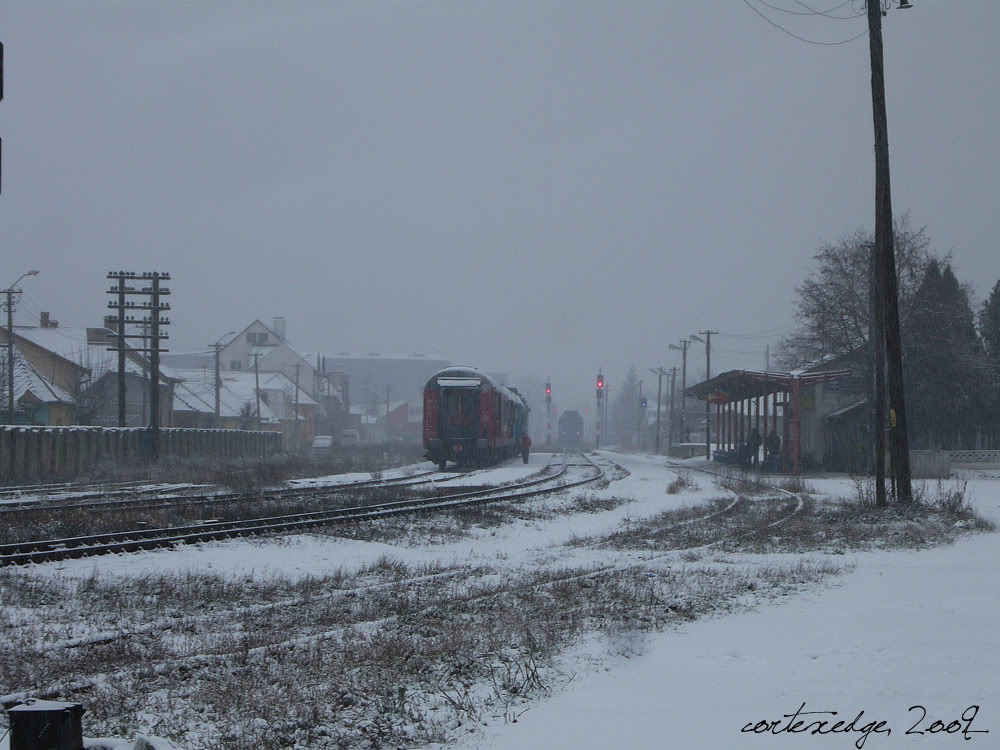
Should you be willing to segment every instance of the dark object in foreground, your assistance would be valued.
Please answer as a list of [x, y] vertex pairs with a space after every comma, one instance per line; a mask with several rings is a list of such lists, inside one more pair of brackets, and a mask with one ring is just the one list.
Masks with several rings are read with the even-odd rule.
[[24, 702], [8, 709], [11, 736], [10, 750], [37, 750], [41, 748], [48, 750], [83, 750], [82, 729], [82, 704], [74, 703], [29, 699]]

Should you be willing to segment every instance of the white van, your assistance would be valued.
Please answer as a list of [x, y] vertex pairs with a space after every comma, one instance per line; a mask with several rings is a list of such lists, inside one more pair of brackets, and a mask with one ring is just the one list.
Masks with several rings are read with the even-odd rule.
[[319, 435], [314, 438], [312, 442], [312, 449], [311, 453], [313, 458], [326, 458], [333, 454], [334, 446], [334, 440], [333, 436], [325, 435]]
[[351, 428], [352, 429], [343, 429], [341, 433], [341, 445], [346, 446], [361, 446], [361, 440], [359, 430]]

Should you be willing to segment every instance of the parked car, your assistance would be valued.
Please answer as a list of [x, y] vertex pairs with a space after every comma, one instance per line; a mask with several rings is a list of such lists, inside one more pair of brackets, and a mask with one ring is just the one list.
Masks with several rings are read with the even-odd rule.
[[361, 445], [361, 439], [359, 430], [351, 428], [347, 429], [343, 429], [341, 433], [341, 444], [344, 446], [352, 447]]
[[327, 458], [333, 454], [335, 446], [333, 436], [325, 435], [315, 436], [312, 442], [312, 456], [314, 459], [321, 458]]

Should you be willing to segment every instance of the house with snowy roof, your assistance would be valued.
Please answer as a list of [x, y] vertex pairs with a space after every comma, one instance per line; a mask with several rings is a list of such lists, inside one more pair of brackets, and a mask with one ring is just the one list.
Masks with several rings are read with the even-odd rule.
[[175, 371], [182, 380], [175, 390], [173, 408], [175, 421], [178, 426], [199, 428], [258, 429], [258, 414], [260, 430], [282, 431], [284, 449], [308, 448], [316, 433], [316, 425], [320, 412], [319, 405], [304, 388], [296, 388], [295, 383], [282, 373], [229, 370], [219, 370], [219, 420], [215, 419], [215, 373], [214, 368], [182, 369]]
[[[108, 350], [115, 332], [105, 327], [62, 326], [43, 311], [38, 326], [14, 326], [14, 347], [35, 372], [62, 392], [69, 395], [74, 406], [72, 423], [114, 426], [118, 424], [118, 354]], [[125, 355], [126, 424], [133, 427], [147, 425], [149, 421], [150, 362], [143, 353], [129, 348]], [[160, 425], [172, 427], [172, 411], [173, 389], [179, 379], [168, 367], [160, 366]], [[7, 330], [0, 328], [0, 344], [7, 345]]]
[[[14, 382], [15, 423], [33, 425], [68, 425], [73, 423], [74, 400], [72, 395], [46, 378], [28, 362], [16, 347], [14, 353]], [[9, 371], [7, 357], [8, 351], [5, 346], [0, 352], [0, 405], [5, 416], [8, 412], [8, 393], [7, 380]]]

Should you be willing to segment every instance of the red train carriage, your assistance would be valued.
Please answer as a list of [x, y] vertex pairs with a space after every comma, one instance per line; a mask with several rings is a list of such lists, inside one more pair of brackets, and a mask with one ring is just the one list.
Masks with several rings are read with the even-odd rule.
[[440, 371], [430, 378], [424, 389], [424, 415], [423, 434], [426, 457], [444, 469], [448, 461], [463, 464], [487, 465], [522, 453], [526, 462], [529, 442], [522, 440], [527, 434], [528, 406], [516, 391], [495, 383], [484, 374], [470, 368], [452, 367]]

